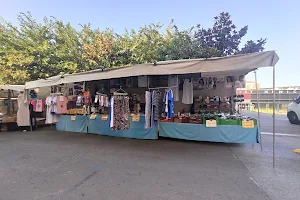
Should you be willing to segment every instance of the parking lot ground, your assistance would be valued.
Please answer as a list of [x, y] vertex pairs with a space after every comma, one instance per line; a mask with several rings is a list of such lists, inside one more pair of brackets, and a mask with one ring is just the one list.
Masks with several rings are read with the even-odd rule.
[[[216, 199], [227, 200], [255, 199], [260, 200], [282, 198], [275, 189], [280, 186], [281, 182], [274, 179], [279, 175], [283, 176], [284, 171], [280, 174], [275, 170], [269, 171], [271, 167], [271, 159], [269, 149], [263, 155], [259, 149], [259, 145], [241, 145], [165, 139], [155, 140], [141, 140], [103, 136], [79, 133], [60, 132], [47, 128], [32, 132], [0, 132], [0, 199], [4, 200], [47, 199], [68, 199], [73, 200], [80, 199], [126, 199], [131, 200], [150, 199], [170, 199], [175, 200], [188, 199]], [[298, 161], [297, 155], [291, 153], [287, 159], [294, 164]], [[265, 148], [270, 148], [270, 136], [264, 136]], [[276, 176], [272, 181], [277, 181], [277, 186], [271, 186], [267, 176]], [[295, 167], [290, 167], [288, 172], [290, 176], [300, 171]], [[297, 194], [290, 192], [290, 198]], [[267, 170], [267, 173], [260, 170]], [[285, 196], [285, 192], [280, 193]]]

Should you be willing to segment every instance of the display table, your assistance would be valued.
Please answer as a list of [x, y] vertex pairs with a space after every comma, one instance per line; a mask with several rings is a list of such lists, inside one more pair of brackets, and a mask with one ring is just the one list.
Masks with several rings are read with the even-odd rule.
[[159, 127], [159, 136], [173, 138], [189, 140], [200, 141], [220, 142], [229, 143], [260, 143], [260, 129], [256, 126], [253, 128], [242, 128], [242, 126], [234, 125], [219, 125], [214, 128], [208, 128], [202, 124], [177, 123], [167, 122], [160, 122]]
[[[60, 115], [58, 120], [59, 120], [56, 124], [56, 129], [60, 131], [77, 132], [82, 132], [87, 133], [87, 116], [75, 115], [77, 116], [64, 115]], [[72, 118], [73, 116], [73, 120]], [[74, 118], [75, 116], [75, 120]]]
[[99, 114], [95, 119], [90, 119], [89, 115], [88, 118], [88, 133], [104, 135], [119, 137], [133, 138], [140, 139], [158, 139], [158, 129], [156, 128], [151, 128], [145, 129], [144, 126], [145, 122], [145, 118], [144, 116], [140, 116], [140, 120], [136, 122], [132, 122], [132, 117], [130, 117], [130, 129], [126, 130], [120, 130], [116, 131], [112, 130], [109, 126], [109, 120], [102, 120], [102, 115]]

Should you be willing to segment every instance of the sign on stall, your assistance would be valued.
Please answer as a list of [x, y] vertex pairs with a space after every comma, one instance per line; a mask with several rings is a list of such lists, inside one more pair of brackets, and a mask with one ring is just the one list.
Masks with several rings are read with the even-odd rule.
[[133, 115], [132, 117], [132, 121], [135, 122], [139, 122], [140, 120], [140, 116], [138, 115]]
[[254, 120], [242, 120], [242, 127], [245, 128], [254, 128]]
[[76, 116], [71, 116], [71, 120], [74, 121], [76, 120]]
[[213, 127], [217, 127], [217, 121], [215, 120], [206, 120], [206, 127], [213, 128]]
[[108, 115], [106, 114], [102, 114], [102, 115], [101, 119], [106, 121], [107, 119], [108, 121]]
[[95, 114], [91, 114], [90, 117], [91, 121], [92, 120], [96, 119], [97, 115]]

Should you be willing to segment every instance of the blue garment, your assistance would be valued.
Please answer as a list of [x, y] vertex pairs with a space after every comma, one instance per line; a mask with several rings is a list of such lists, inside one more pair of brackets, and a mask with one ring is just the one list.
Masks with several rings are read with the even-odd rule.
[[34, 90], [30, 90], [29, 95], [31, 98], [32, 99], [33, 99], [37, 98], [37, 95]]
[[171, 118], [174, 117], [174, 98], [172, 90], [171, 89], [165, 92], [163, 102], [165, 103], [164, 108], [165, 108], [164, 110], [167, 117], [167, 118]]

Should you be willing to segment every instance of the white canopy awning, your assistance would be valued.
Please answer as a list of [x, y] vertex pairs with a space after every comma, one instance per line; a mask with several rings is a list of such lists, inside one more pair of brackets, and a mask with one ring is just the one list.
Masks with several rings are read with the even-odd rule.
[[203, 59], [190, 59], [182, 60], [164, 61], [153, 64], [139, 64], [128, 67], [124, 67], [106, 70], [97, 70], [74, 74], [60, 75], [35, 81], [28, 82], [24, 85], [26, 89], [30, 89], [38, 87], [43, 87], [76, 82], [97, 80], [117, 78], [134, 76], [145, 75], [165, 75], [178, 74], [201, 73], [202, 76], [215, 76], [244, 75], [258, 68], [263, 67], [275, 66], [279, 59], [279, 58], [275, 51], [268, 51], [256, 53], [213, 58]]
[[0, 89], [7, 90], [22, 91], [24, 91], [25, 87], [25, 85], [0, 85]]

